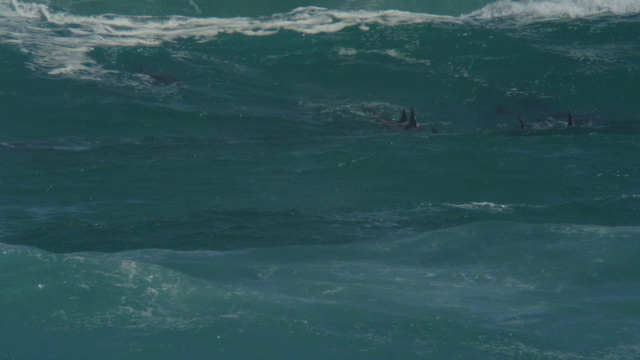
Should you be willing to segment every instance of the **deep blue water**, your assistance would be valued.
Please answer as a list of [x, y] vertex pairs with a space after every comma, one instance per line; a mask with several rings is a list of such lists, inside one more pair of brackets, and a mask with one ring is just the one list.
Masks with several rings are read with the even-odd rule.
[[[417, 358], [635, 359], [640, 357], [640, 69], [640, 2], [634, 0], [462, 1], [422, 4], [415, 1], [255, 1], [216, 2], [166, 0], [154, 2], [59, 0], [37, 3], [1, 0], [0, 13], [0, 360], [8, 359]], [[414, 107], [419, 128], [407, 130], [394, 121]]]

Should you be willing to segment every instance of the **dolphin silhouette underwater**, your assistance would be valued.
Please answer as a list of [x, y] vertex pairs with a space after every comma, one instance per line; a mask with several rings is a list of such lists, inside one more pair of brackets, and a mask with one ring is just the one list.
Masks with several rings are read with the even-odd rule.
[[157, 85], [161, 85], [165, 86], [170, 85], [179, 84], [180, 82], [176, 77], [169, 73], [160, 72], [156, 72], [143, 65], [138, 67], [137, 72], [140, 74], [146, 75], [148, 77]]

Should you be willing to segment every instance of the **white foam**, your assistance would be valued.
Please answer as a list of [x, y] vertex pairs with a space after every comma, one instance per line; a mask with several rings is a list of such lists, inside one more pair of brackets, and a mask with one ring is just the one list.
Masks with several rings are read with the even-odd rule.
[[[105, 70], [88, 56], [92, 49], [99, 47], [151, 47], [184, 38], [192, 38], [202, 42], [208, 41], [222, 34], [238, 33], [248, 36], [267, 36], [283, 31], [292, 31], [305, 34], [335, 33], [351, 27], [366, 31], [373, 25], [388, 26], [398, 26], [427, 23], [442, 23], [457, 24], [507, 18], [514, 18], [523, 21], [594, 16], [600, 14], [630, 15], [640, 13], [640, 0], [552, 0], [519, 2], [504, 0], [497, 1], [471, 13], [458, 17], [424, 14], [393, 10], [381, 11], [340, 11], [317, 7], [300, 7], [288, 13], [271, 15], [267, 17], [201, 18], [178, 16], [160, 17], [112, 15], [83, 16], [51, 11], [46, 5], [21, 2], [17, 0], [0, 0], [0, 43], [18, 44], [25, 52], [32, 54], [33, 67], [41, 69], [53, 75], [92, 79], [103, 78], [118, 72]], [[421, 62], [392, 49], [384, 54], [406, 62]], [[195, 1], [189, 0], [194, 9], [200, 10]], [[347, 55], [351, 52], [346, 48], [341, 55]]]
[[546, 20], [550, 20], [562, 18], [582, 18], [591, 17], [599, 15], [616, 15], [620, 16], [637, 14], [640, 13], [640, 1], [636, 0], [552, 0], [532, 1], [534, 0], [521, 1], [499, 0], [464, 16], [471, 19], [483, 20], [504, 19], [514, 19], [522, 22]]
[[383, 52], [385, 53], [385, 54], [393, 58], [412, 64], [420, 64], [429, 66], [431, 64], [429, 60], [423, 60], [414, 58], [407, 55], [402, 52], [399, 51], [394, 49], [389, 49]]
[[410, 64], [419, 64], [428, 66], [432, 63], [428, 60], [414, 58], [397, 49], [375, 50], [358, 50], [354, 48], [349, 48], [339, 47], [335, 49], [335, 50], [339, 57], [354, 57], [359, 54], [373, 54], [384, 55], [397, 60]]
[[336, 49], [338, 53], [339, 56], [344, 57], [350, 57], [354, 56], [359, 52], [354, 48], [350, 48], [340, 47]]
[[[82, 16], [61, 12], [53, 12], [46, 5], [21, 2], [17, 0], [10, 0], [12, 12], [0, 8], [0, 18], [27, 19], [37, 21], [30, 24], [13, 22], [17, 27], [8, 28], [2, 27], [5, 36], [0, 37], [0, 42], [20, 44], [25, 52], [33, 54], [35, 67], [44, 68], [49, 74], [62, 76], [72, 74], [87, 78], [99, 77], [108, 73], [86, 55], [95, 47], [130, 47], [137, 46], [150, 47], [183, 38], [194, 38], [200, 41], [207, 41], [223, 33], [237, 33], [249, 36], [269, 36], [284, 30], [308, 34], [314, 34], [338, 32], [350, 27], [356, 27], [366, 31], [372, 25], [395, 26], [428, 22], [454, 22], [459, 21], [452, 17], [410, 13], [392, 10], [386, 11], [336, 11], [318, 7], [302, 7], [285, 14], [275, 14], [269, 17], [253, 18], [246, 17], [226, 18], [195, 18], [179, 16], [162, 17], [110, 15]], [[49, 26], [42, 26], [40, 22], [49, 24]]]
[[447, 206], [461, 209], [470, 210], [479, 210], [491, 212], [504, 212], [509, 211], [513, 209], [514, 205], [508, 204], [498, 204], [490, 202], [470, 202], [472, 203], [456, 204], [444, 204]]

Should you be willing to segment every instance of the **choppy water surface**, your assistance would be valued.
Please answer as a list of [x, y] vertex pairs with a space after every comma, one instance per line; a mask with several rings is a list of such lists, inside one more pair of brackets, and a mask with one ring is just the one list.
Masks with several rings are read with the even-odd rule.
[[[330, 358], [636, 358], [640, 356], [639, 280], [640, 122], [637, 103], [640, 68], [640, 3], [630, 0], [467, 1], [421, 4], [410, 1], [282, 1], [276, 5], [248, 0], [219, 5], [190, 1], [56, 1], [38, 2], [0, 1], [0, 307], [0, 359], [119, 358]], [[392, 120], [414, 107], [420, 129], [406, 131]], [[576, 126], [566, 126], [569, 112]]]

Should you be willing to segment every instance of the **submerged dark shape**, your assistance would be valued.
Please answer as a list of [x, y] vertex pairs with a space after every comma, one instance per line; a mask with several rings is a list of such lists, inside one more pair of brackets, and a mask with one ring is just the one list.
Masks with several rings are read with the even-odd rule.
[[179, 83], [178, 79], [174, 76], [172, 74], [160, 72], [156, 72], [152, 71], [147, 67], [143, 65], [143, 66], [138, 67], [138, 72], [145, 75], [149, 77], [153, 80], [155, 84], [160, 85], [171, 85]]

